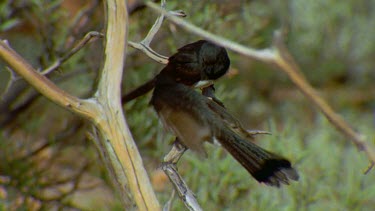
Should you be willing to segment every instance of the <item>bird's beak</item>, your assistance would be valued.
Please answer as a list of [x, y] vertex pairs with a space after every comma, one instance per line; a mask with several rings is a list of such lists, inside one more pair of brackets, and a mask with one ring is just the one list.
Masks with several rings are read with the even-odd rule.
[[195, 88], [199, 88], [202, 89], [212, 85], [214, 82], [213, 80], [203, 80], [199, 81], [196, 83], [194, 85]]

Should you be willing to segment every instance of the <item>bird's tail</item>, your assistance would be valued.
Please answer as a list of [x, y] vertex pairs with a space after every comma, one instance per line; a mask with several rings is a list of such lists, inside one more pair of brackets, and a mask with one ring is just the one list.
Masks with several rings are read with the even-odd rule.
[[299, 177], [297, 172], [291, 165], [290, 161], [280, 156], [273, 153], [267, 151], [258, 146], [253, 143], [243, 139], [229, 130], [223, 133], [218, 137], [216, 137], [224, 148], [259, 182], [267, 184], [267, 185], [279, 187], [282, 184], [289, 184], [289, 180], [298, 180]]

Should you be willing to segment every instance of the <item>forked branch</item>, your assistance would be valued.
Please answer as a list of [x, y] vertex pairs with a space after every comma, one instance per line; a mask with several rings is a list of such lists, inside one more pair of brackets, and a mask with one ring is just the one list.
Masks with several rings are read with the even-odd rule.
[[104, 66], [102, 70], [97, 91], [93, 97], [86, 100], [78, 98], [69, 94], [58, 87], [41, 73], [35, 70], [32, 66], [13, 50], [11, 49], [5, 41], [0, 40], [0, 56], [9, 66], [12, 70], [23, 78], [39, 92], [53, 102], [87, 119], [95, 125], [100, 133], [100, 141], [99, 150], [105, 157], [108, 170], [112, 172], [113, 179], [120, 194], [124, 205], [128, 205], [124, 198], [128, 195], [129, 189], [137, 206], [138, 210], [161, 210], [153, 190], [147, 174], [145, 170], [139, 153], [127, 125], [122, 111], [121, 98], [121, 87], [122, 73], [126, 51], [127, 27], [128, 21], [126, 5], [126, 1], [120, 0], [105, 0], [107, 19], [107, 24]]
[[[154, 51], [150, 46], [151, 43], [154, 38], [154, 37], [159, 30], [162, 24], [165, 17], [164, 13], [161, 13], [159, 17], [158, 17], [146, 36], [142, 41], [138, 43], [130, 41], [128, 41], [128, 44], [132, 47], [141, 51], [147, 55], [149, 57], [159, 63], [163, 64], [167, 64], [168, 62], [168, 57], [162, 55]], [[186, 15], [182, 10], [179, 10], [175, 11], [168, 11], [167, 13], [170, 15], [178, 17], [186, 17]], [[161, 3], [161, 7], [164, 11], [166, 8], [166, 0], [162, 0]]]

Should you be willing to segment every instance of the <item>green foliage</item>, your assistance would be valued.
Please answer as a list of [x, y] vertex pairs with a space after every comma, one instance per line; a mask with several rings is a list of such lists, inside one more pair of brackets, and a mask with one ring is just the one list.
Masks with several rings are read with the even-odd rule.
[[0, 3], [0, 32], [9, 30], [19, 24], [19, 19], [20, 18], [12, 17], [12, 12], [11, 3], [7, 1], [4, 1]]
[[[310, 78], [316, 82], [322, 82], [329, 81], [331, 77], [336, 77], [340, 74], [354, 74], [355, 79], [364, 74], [368, 74], [374, 66], [374, 61], [371, 55], [375, 47], [373, 35], [375, 32], [375, 19], [374, 12], [370, 9], [375, 7], [374, 1], [363, 0], [359, 1], [327, 1], [323, 0], [313, 1], [296, 1], [290, 1], [291, 38], [289, 43], [298, 60], [306, 64], [305, 72]], [[372, 80], [374, 76], [372, 73]]]

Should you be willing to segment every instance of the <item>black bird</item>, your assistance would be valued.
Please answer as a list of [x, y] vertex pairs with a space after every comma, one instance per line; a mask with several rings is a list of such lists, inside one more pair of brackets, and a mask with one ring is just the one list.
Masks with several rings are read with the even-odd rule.
[[183, 144], [190, 149], [202, 155], [206, 155], [203, 145], [204, 141], [212, 142], [216, 138], [220, 143], [257, 181], [273, 186], [280, 186], [280, 184], [289, 184], [289, 180], [298, 180], [298, 174], [287, 159], [263, 149], [248, 140], [251, 136], [243, 129], [238, 121], [228, 113], [221, 103], [210, 99], [195, 91], [192, 86], [199, 81], [209, 79], [209, 80], [216, 79], [225, 74], [229, 66], [229, 59], [224, 49], [205, 41], [200, 41], [183, 47], [175, 55], [170, 58], [170, 62], [159, 74], [155, 79], [155, 87], [151, 101], [151, 103], [162, 121], [165, 128], [169, 129], [178, 139]]
[[231, 116], [226, 110], [215, 102], [197, 92], [191, 88], [183, 84], [176, 82], [174, 78], [168, 76], [160, 73], [157, 78], [155, 87], [151, 101], [151, 103], [158, 114], [163, 123], [164, 127], [174, 133], [180, 142], [190, 149], [202, 155], [207, 155], [203, 147], [203, 142], [208, 141], [212, 143], [215, 137], [223, 147], [259, 182], [278, 187], [281, 183], [289, 184], [289, 179], [294, 180], [298, 180], [298, 174], [287, 159], [263, 149], [246, 139], [244, 135], [235, 131], [230, 124], [232, 121], [225, 118]]
[[[230, 61], [225, 48], [219, 46], [205, 40], [201, 40], [188, 44], [178, 49], [178, 52], [171, 56], [167, 65], [163, 70], [166, 73], [173, 77], [175, 81], [189, 86], [193, 86], [197, 85], [204, 89], [204, 85], [209, 85], [209, 81], [212, 81], [217, 79], [224, 75], [228, 70], [230, 63]], [[156, 78], [153, 78], [129, 93], [128, 93], [122, 98], [122, 102], [125, 103], [145, 94], [153, 89], [155, 85]], [[199, 84], [200, 81], [204, 81], [208, 83]], [[213, 85], [209, 89], [213, 90]]]

